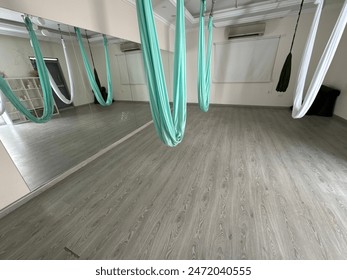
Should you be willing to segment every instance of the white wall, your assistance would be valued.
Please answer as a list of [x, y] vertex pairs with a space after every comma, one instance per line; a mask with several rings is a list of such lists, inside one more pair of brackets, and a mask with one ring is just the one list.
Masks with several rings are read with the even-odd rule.
[[[286, 56], [288, 54], [290, 41], [295, 18], [291, 17], [290, 18], [268, 21], [266, 24], [266, 30], [264, 36], [281, 36], [273, 72], [273, 81], [269, 83], [212, 83], [211, 92], [211, 103], [226, 104], [272, 106], [288, 106], [292, 99], [291, 94], [279, 94], [275, 92], [276, 83], [282, 66]], [[197, 57], [198, 31], [195, 30], [188, 33], [187, 40], [187, 62], [188, 102], [197, 102]], [[227, 28], [214, 28], [213, 32], [213, 43], [227, 41]], [[211, 70], [213, 79], [214, 66], [214, 48], [213, 49]], [[298, 38], [296, 47], [303, 47], [303, 41]], [[292, 86], [287, 90], [291, 93]], [[295, 68], [292, 75], [295, 76]], [[296, 63], [295, 58], [292, 62]]]
[[[29, 57], [34, 55], [32, 47], [31, 47], [28, 39], [2, 35], [0, 35], [1, 44], [0, 45], [0, 72], [5, 73], [6, 77], [12, 78], [33, 76], [33, 69], [29, 60]], [[71, 62], [72, 72], [74, 79], [76, 97], [74, 103], [75, 107], [93, 102], [93, 96], [85, 72], [78, 45], [69, 40], [66, 40], [66, 45]], [[58, 58], [60, 64], [68, 86], [69, 88], [68, 72], [62, 46], [61, 46], [60, 42], [54, 42], [40, 41], [41, 49], [44, 57], [49, 57]]]
[[[280, 98], [276, 95], [272, 95], [272, 91], [273, 83], [212, 83], [211, 88], [211, 103], [226, 104], [260, 105], [280, 105], [284, 103], [283, 98]], [[198, 30], [192, 30], [187, 32], [187, 100], [194, 103], [198, 102], [197, 89], [197, 57], [198, 35]], [[213, 41], [214, 43], [227, 41], [227, 28], [214, 28], [213, 33]], [[274, 22], [268, 22], [265, 36], [279, 35], [280, 30], [277, 32], [271, 32], [272, 26], [276, 26]], [[213, 81], [214, 71], [214, 46], [213, 48], [211, 70]], [[283, 48], [284, 41], [280, 39], [279, 51]]]
[[[135, 6], [126, 0], [46, 0], [0, 0], [0, 7], [6, 8], [12, 10], [37, 16], [74, 26], [87, 29], [136, 42], [140, 42], [139, 31], [138, 32], [137, 18]], [[165, 50], [169, 50], [172, 43], [169, 27], [157, 19], [156, 24], [160, 48]]]

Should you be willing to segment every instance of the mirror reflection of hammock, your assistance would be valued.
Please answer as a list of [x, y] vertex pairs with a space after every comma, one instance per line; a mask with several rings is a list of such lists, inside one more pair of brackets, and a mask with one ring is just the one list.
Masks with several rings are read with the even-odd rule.
[[[54, 80], [45, 65], [39, 42], [33, 29], [32, 22], [28, 16], [22, 16], [29, 35], [30, 41], [34, 51], [38, 74], [43, 94], [43, 113], [41, 117], [34, 116], [31, 111], [27, 109], [13, 92], [3, 77], [0, 77], [0, 116], [6, 111], [4, 95], [11, 102], [13, 106], [29, 120], [36, 123], [44, 123], [50, 120], [52, 117], [54, 109], [54, 101], [52, 93], [52, 88], [61, 101], [67, 104], [72, 104], [74, 97], [74, 83], [72, 75], [70, 60], [68, 55], [63, 37], [61, 35], [61, 41], [68, 70], [69, 79], [71, 94], [70, 100], [65, 97], [60, 91]], [[110, 105], [113, 101], [112, 92], [112, 85], [109, 60], [107, 42], [106, 36], [103, 36], [105, 52], [109, 94], [107, 94], [105, 88], [102, 87], [95, 66], [94, 71], [95, 78], [93, 77], [94, 82], [93, 85], [96, 84], [97, 90], [92, 86], [96, 97], [99, 103], [104, 106]], [[92, 73], [88, 64], [86, 67], [86, 56], [83, 48], [82, 54], [86, 68], [87, 74]], [[81, 46], [83, 47], [81, 37], [77, 38]], [[89, 75], [88, 74], [89, 81], [92, 83]], [[79, 29], [76, 33], [80, 35]]]
[[108, 93], [105, 88], [103, 89], [101, 85], [99, 77], [97, 71], [95, 67], [94, 59], [92, 54], [90, 45], [87, 34], [86, 35], [89, 48], [94, 69], [92, 70], [85, 51], [83, 44], [81, 33], [79, 28], [75, 27], [75, 31], [79, 45], [86, 72], [88, 77], [88, 79], [94, 93], [94, 95], [98, 103], [103, 106], [109, 106], [115, 101], [113, 100], [112, 83], [110, 65], [109, 57], [108, 44], [107, 38], [103, 34], [103, 42], [105, 54], [106, 64], [107, 81], [108, 87]]
[[[54, 109], [54, 103], [51, 86], [50, 87], [49, 76], [48, 71], [44, 62], [39, 43], [34, 30], [33, 29], [32, 22], [28, 16], [24, 16], [24, 22], [29, 34], [29, 36], [34, 52], [35, 57], [41, 86], [43, 94], [43, 113], [41, 117], [39, 117], [32, 115], [31, 111], [24, 106], [19, 99], [13, 92], [5, 80], [0, 76], [0, 89], [6, 97], [12, 104], [15, 108], [31, 121], [37, 123], [44, 123], [50, 120], [52, 117]], [[0, 103], [4, 106], [4, 100]]]
[[[61, 31], [59, 23], [58, 27], [61, 37], [61, 43], [64, 51], [64, 55], [67, 67], [68, 74], [70, 87], [71, 95], [70, 99], [67, 99], [61, 92], [50, 73], [49, 74], [50, 83], [53, 90], [57, 96], [63, 103], [67, 104], [71, 104], [74, 99], [74, 85], [72, 73], [70, 60], [67, 52], [65, 42]], [[95, 65], [94, 60], [89, 41], [86, 30], [85, 31], [91, 57], [94, 70], [94, 78], [98, 88], [99, 92], [93, 90], [94, 96], [94, 103], [104, 105], [107, 100], [108, 95], [105, 87], [102, 87], [100, 81]], [[103, 103], [99, 102], [97, 97], [98, 93], [102, 97]], [[108, 52], [106, 45], [105, 52]], [[105, 59], [108, 59], [107, 55]], [[86, 68], [89, 66], [85, 66]], [[80, 52], [83, 52], [84, 50]], [[111, 88], [112, 91], [112, 85]], [[114, 100], [111, 101], [114, 102]], [[81, 43], [80, 46], [81, 48]]]
[[72, 103], [74, 99], [74, 83], [72, 74], [70, 61], [66, 48], [65, 42], [61, 31], [60, 26], [58, 23], [58, 27], [61, 37], [61, 43], [63, 48], [65, 60], [66, 62], [68, 75], [69, 79], [70, 89], [70, 100], [65, 97], [61, 92], [59, 88], [56, 84], [48, 69], [48, 73], [51, 86], [56, 95], [63, 103], [68, 104], [72, 104]]

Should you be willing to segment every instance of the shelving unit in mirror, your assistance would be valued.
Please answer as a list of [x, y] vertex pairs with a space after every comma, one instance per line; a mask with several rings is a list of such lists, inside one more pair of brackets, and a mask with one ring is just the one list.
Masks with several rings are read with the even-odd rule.
[[[42, 117], [44, 102], [43, 97], [43, 93], [41, 88], [40, 81], [38, 77], [25, 77], [23, 78], [7, 78], [5, 79], [12, 90], [27, 109], [31, 111], [31, 113], [37, 117]], [[12, 122], [17, 124], [22, 123], [29, 120], [23, 115], [8, 101], [6, 103], [6, 110]], [[58, 106], [54, 103], [54, 111], [53, 115], [59, 114]]]

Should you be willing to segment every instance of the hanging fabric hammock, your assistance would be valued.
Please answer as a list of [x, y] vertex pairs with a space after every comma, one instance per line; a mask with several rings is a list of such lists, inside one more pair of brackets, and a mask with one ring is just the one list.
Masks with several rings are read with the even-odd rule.
[[3, 115], [6, 109], [5, 106], [5, 100], [3, 96], [1, 89], [0, 91], [0, 116]]
[[212, 8], [210, 14], [208, 24], [208, 32], [209, 30], [207, 53], [206, 55], [207, 57], [205, 61], [205, 41], [204, 18], [204, 14], [206, 10], [206, 0], [201, 0], [200, 7], [199, 32], [198, 58], [198, 96], [199, 106], [202, 111], [207, 112], [209, 108], [210, 98], [211, 72], [211, 58], [212, 48], [213, 26], [213, 12], [215, 0], [213, 0], [212, 4]]
[[9, 86], [5, 80], [0, 76], [0, 89], [7, 98], [19, 112], [20, 112], [33, 122], [38, 123], [42, 123], [46, 122], [51, 119], [54, 109], [54, 104], [51, 87], [50, 87], [48, 71], [44, 62], [39, 43], [36, 36], [34, 29], [33, 31], [32, 22], [27, 15], [24, 20], [33, 48], [36, 60], [38, 72], [43, 93], [43, 98], [44, 102], [43, 109], [43, 113], [41, 117], [33, 116], [30, 111], [21, 102], [18, 97], [14, 94]]
[[287, 90], [290, 80], [291, 73], [292, 57], [292, 51], [297, 31], [298, 25], [300, 18], [303, 6], [304, 0], [302, 0], [299, 10], [299, 12], [292, 40], [291, 44], [290, 51], [286, 59], [281, 72], [278, 84], [277, 83], [276, 91], [280, 92], [284, 92]]
[[186, 53], [185, 30], [184, 0], [180, 0], [176, 2], [176, 21], [175, 44], [174, 67], [174, 73], [173, 82], [174, 86], [173, 93], [173, 115], [171, 114], [161, 55], [158, 42], [151, 1], [136, 0], [136, 6], [138, 18], [139, 29], [141, 38], [143, 58], [147, 76], [149, 91], [150, 105], [155, 127], [158, 135], [165, 144], [172, 147], [180, 143], [184, 136], [186, 120]]
[[323, 6], [324, 1], [321, 0], [318, 4], [309, 35], [300, 65], [296, 87], [294, 94], [294, 102], [292, 114], [292, 118], [302, 118], [308, 111], [315, 99], [321, 86], [337, 49], [340, 40], [343, 34], [347, 21], [347, 0], [344, 1], [341, 11], [331, 35], [316, 69], [309, 87], [303, 102], [303, 94], [306, 78], [313, 49], [315, 39]]
[[[112, 104], [113, 102], [112, 83], [110, 65], [108, 47], [107, 39], [105, 35], [103, 35], [103, 42], [105, 54], [106, 66], [107, 77], [108, 89], [108, 94], [106, 102], [102, 96], [100, 88], [96, 80], [99, 78], [94, 76], [83, 45], [81, 33], [79, 28], [75, 27], [75, 30], [80, 49], [84, 64], [87, 75], [91, 86], [97, 100], [102, 106], [108, 106]], [[94, 70], [95, 72], [95, 67]]]
[[72, 104], [72, 103], [74, 99], [74, 84], [72, 74], [70, 61], [66, 48], [65, 42], [60, 29], [60, 28], [59, 24], [58, 26], [61, 36], [61, 43], [63, 48], [65, 60], [66, 62], [69, 80], [70, 88], [70, 100], [65, 97], [61, 92], [59, 88], [56, 84], [54, 80], [49, 71], [48, 72], [51, 87], [57, 96], [63, 103], [68, 104]]
[[[93, 54], [91, 49], [90, 42], [88, 38], [87, 32], [85, 29], [85, 34], [88, 45], [89, 50], [93, 66], [95, 80], [101, 92], [102, 92], [102, 88], [101, 83], [99, 78], [98, 73], [95, 66]], [[97, 101], [96, 99], [96, 101], [95, 104]]]

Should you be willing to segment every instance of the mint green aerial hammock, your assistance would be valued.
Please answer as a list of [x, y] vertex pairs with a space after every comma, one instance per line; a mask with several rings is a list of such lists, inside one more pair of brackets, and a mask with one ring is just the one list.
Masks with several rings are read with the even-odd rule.
[[44, 123], [51, 119], [54, 109], [54, 104], [53, 97], [48, 74], [48, 71], [44, 62], [39, 43], [36, 36], [34, 29], [33, 31], [32, 23], [28, 16], [25, 15], [24, 22], [28, 31], [34, 52], [36, 60], [37, 68], [43, 93], [43, 97], [44, 103], [43, 113], [41, 117], [34, 116], [21, 102], [18, 97], [14, 94], [9, 86], [5, 80], [0, 76], [0, 89], [7, 98], [19, 112], [20, 112], [33, 122], [38, 123]]
[[215, 0], [213, 0], [212, 4], [212, 8], [210, 14], [208, 24], [208, 31], [209, 31], [207, 52], [206, 55], [207, 57], [205, 61], [205, 41], [204, 18], [204, 14], [206, 10], [206, 0], [201, 0], [200, 7], [199, 31], [198, 54], [198, 96], [199, 106], [202, 111], [207, 112], [209, 108], [210, 98], [211, 74], [211, 58], [212, 48], [213, 26], [213, 12]]
[[153, 14], [152, 5], [150, 0], [136, 0], [136, 5], [139, 28], [141, 38], [143, 58], [147, 76], [149, 92], [150, 105], [155, 128], [160, 139], [167, 145], [173, 147], [179, 144], [183, 140], [186, 121], [186, 53], [185, 30], [184, 0], [178, 0], [176, 3], [176, 27], [175, 44], [174, 67], [174, 77], [173, 82], [174, 86], [173, 97], [173, 115], [171, 113], [160, 50], [159, 48], [157, 34]]
[[81, 33], [79, 28], [75, 27], [75, 31], [79, 45], [86, 72], [91, 86], [95, 96], [98, 102], [103, 106], [108, 106], [112, 104], [113, 103], [112, 80], [111, 76], [110, 63], [107, 38], [104, 34], [103, 36], [103, 43], [105, 52], [106, 68], [107, 76], [108, 90], [108, 94], [106, 102], [102, 96], [100, 89], [94, 76], [83, 45]]

